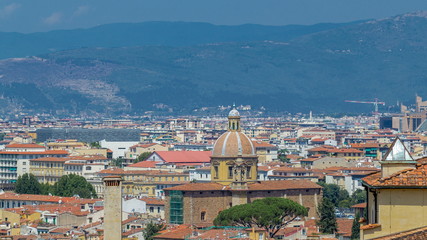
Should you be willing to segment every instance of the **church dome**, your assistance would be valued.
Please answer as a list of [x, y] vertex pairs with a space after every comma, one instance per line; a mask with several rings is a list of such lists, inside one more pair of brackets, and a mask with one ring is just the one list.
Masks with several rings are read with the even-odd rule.
[[228, 116], [231, 117], [236, 117], [240, 116], [240, 113], [234, 108], [230, 111]]
[[243, 133], [239, 131], [227, 131], [219, 137], [214, 146], [212, 157], [228, 157], [247, 156], [251, 156], [255, 155], [255, 149], [251, 140]]

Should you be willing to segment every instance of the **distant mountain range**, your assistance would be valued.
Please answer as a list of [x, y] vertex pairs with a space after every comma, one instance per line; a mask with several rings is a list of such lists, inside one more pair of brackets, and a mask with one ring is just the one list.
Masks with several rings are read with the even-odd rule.
[[[339, 112], [370, 111], [372, 106], [345, 103], [344, 100], [372, 100], [376, 97], [391, 105], [397, 101], [412, 102], [415, 94], [427, 97], [427, 19], [424, 11], [380, 20], [373, 20], [343, 24], [322, 24], [311, 26], [292, 26], [276, 27], [253, 25], [229, 27], [197, 23], [153, 23], [108, 25], [85, 30], [60, 31], [23, 35], [12, 33], [0, 33], [0, 57], [14, 57], [0, 61], [0, 110], [7, 112], [18, 109], [93, 114], [139, 113], [149, 110], [171, 109], [175, 112], [186, 113], [204, 106], [228, 105], [233, 102], [252, 105], [257, 108], [263, 106], [268, 110], [279, 112], [291, 111]], [[10, 49], [1, 34], [9, 35]], [[37, 57], [21, 57], [35, 54]], [[73, 48], [77, 49], [54, 51]], [[16, 49], [21, 44], [21, 50]]]

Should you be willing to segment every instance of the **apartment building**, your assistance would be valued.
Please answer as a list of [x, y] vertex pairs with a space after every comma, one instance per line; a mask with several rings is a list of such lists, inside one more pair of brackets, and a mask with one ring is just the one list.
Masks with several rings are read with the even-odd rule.
[[21, 175], [30, 172], [30, 159], [34, 159], [50, 157], [54, 157], [56, 158], [68, 156], [68, 152], [63, 150], [48, 150], [44, 147], [36, 144], [10, 144], [5, 147], [4, 151], [0, 151], [0, 184], [10, 184], [16, 182], [17, 178]]

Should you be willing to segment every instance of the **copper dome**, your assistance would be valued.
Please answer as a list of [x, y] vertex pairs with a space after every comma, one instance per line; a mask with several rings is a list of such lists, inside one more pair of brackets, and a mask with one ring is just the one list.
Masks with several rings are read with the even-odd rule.
[[255, 155], [255, 149], [253, 145], [251, 140], [243, 133], [239, 131], [228, 131], [221, 135], [215, 143], [212, 156], [215, 157], [228, 157], [247, 156], [251, 156]]

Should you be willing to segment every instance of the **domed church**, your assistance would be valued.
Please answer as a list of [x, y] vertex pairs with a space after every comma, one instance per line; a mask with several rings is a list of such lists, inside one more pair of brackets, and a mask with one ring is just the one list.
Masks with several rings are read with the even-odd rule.
[[191, 183], [164, 189], [166, 198], [165, 207], [165, 216], [167, 223], [174, 224], [193, 224], [201, 226], [211, 224], [219, 212], [230, 207], [241, 204], [249, 203], [256, 199], [267, 197], [281, 197], [288, 198], [301, 204], [309, 209], [309, 217], [317, 217], [316, 210], [321, 198], [321, 187], [317, 184], [308, 180], [296, 180], [262, 181], [257, 181], [258, 170], [257, 168], [258, 160], [253, 143], [241, 130], [240, 115], [235, 107], [229, 112], [228, 119], [228, 130], [218, 138], [214, 146], [213, 153], [211, 157], [211, 182], [207, 183]]
[[234, 189], [247, 189], [247, 183], [257, 181], [257, 164], [258, 160], [253, 143], [241, 130], [240, 119], [240, 113], [234, 108], [230, 112], [228, 118], [228, 131], [221, 135], [216, 142], [214, 146], [213, 153], [211, 157], [211, 170], [212, 182], [216, 182], [225, 185], [229, 185]]

